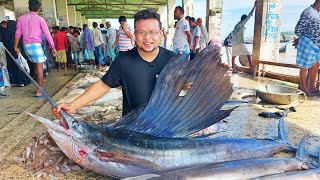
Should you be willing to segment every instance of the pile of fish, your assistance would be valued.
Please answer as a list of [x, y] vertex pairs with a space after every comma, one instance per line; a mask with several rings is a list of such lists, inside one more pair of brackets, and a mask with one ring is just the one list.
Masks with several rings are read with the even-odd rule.
[[14, 161], [25, 168], [29, 170], [38, 178], [48, 178], [53, 179], [57, 176], [61, 176], [65, 173], [72, 171], [77, 171], [81, 170], [81, 167], [65, 156], [59, 147], [58, 148], [51, 138], [48, 133], [46, 133], [34, 138], [34, 142], [32, 146], [26, 147], [25, 151], [23, 152], [21, 157], [14, 157]]
[[[63, 173], [78, 171], [82, 168], [70, 159], [66, 157], [62, 150], [58, 147], [49, 134], [46, 132], [37, 137], [33, 137], [34, 142], [23, 151], [21, 155], [13, 159], [15, 162], [29, 170], [39, 178], [44, 178], [48, 177], [53, 180], [55, 176], [63, 176]], [[121, 89], [112, 88], [109, 93], [87, 106], [80, 109], [75, 112], [74, 116], [80, 119], [96, 123], [103, 122], [113, 121], [121, 117], [122, 109], [122, 94]], [[87, 73], [80, 79], [72, 83], [64, 97], [57, 102], [62, 103], [66, 103], [70, 102], [86, 91], [84, 90], [103, 76], [105, 72], [99, 71], [93, 71]], [[52, 121], [59, 124], [59, 120]]]
[[[28, 113], [31, 116], [43, 124], [52, 138], [66, 156], [83, 167], [104, 175], [122, 178], [132, 177], [143, 178], [182, 179], [198, 179], [202, 178], [215, 179], [245, 179], [292, 171], [306, 170], [314, 167], [306, 157], [304, 149], [305, 140], [303, 140], [297, 152], [297, 158], [279, 159], [270, 157], [278, 152], [292, 149], [288, 144], [285, 132], [283, 119], [278, 123], [278, 140], [265, 140], [234, 138], [190, 138], [189, 135], [220, 121], [229, 115], [236, 107], [221, 109], [232, 93], [232, 84], [229, 77], [219, 63], [220, 53], [214, 44], [210, 44], [197, 57], [190, 61], [187, 55], [176, 56], [169, 61], [158, 77], [156, 85], [148, 104], [141, 106], [117, 120], [99, 123], [84, 121], [62, 111], [61, 126], [47, 119]], [[54, 105], [52, 99], [48, 98], [49, 102]]]

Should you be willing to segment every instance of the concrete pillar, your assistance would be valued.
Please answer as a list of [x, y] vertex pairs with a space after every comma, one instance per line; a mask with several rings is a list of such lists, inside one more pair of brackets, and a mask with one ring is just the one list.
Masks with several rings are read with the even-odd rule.
[[81, 16], [82, 22], [81, 28], [82, 26], [82, 25], [87, 23], [87, 19], [86, 21], [85, 16]]
[[222, 14], [223, 0], [207, 0], [206, 19], [206, 24], [208, 32], [209, 38], [210, 39], [216, 39], [220, 40], [221, 38], [221, 30], [222, 18]]
[[282, 7], [282, 0], [258, 0], [255, 15], [254, 40], [253, 38], [253, 64], [255, 64], [255, 60], [278, 61], [279, 53], [280, 34]]
[[162, 24], [162, 28], [166, 29], [167, 31], [167, 6], [163, 5], [165, 6], [159, 6], [158, 8], [158, 12], [160, 16], [160, 20]]
[[56, 5], [55, 0], [42, 0], [42, 10], [44, 19], [46, 20], [49, 27], [50, 28], [54, 26], [59, 25], [59, 22], [57, 18], [56, 9]]
[[6, 19], [5, 9], [4, 6], [0, 6], [0, 22], [3, 21], [7, 20]]
[[56, 0], [57, 12], [58, 14], [59, 26], [64, 27], [68, 27], [69, 25], [68, 9], [67, 6], [67, 0]]
[[185, 15], [188, 16], [186, 15], [193, 17], [194, 15], [194, 13], [193, 0], [183, 0], [182, 4], [185, 11]]
[[28, 5], [28, 0], [13, 0], [14, 4], [15, 12], [16, 19], [20, 16], [25, 14], [29, 12]]
[[167, 47], [171, 48], [172, 44], [172, 40], [174, 36], [174, 30], [175, 32], [174, 25], [175, 22], [174, 17], [174, 12], [176, 5], [176, 0], [167, 0], [167, 18], [168, 26]]
[[77, 23], [77, 27], [81, 27], [83, 25], [81, 16], [81, 12], [80, 11], [76, 11], [76, 17]]
[[67, 6], [68, 12], [69, 26], [72, 26], [77, 27], [76, 15], [75, 6], [76, 5], [69, 5]]

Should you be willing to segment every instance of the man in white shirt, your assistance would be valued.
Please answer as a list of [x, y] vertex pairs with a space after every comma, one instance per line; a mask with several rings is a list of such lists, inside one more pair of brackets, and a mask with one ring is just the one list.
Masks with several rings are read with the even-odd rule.
[[200, 47], [200, 51], [201, 51], [205, 48], [209, 41], [208, 33], [206, 27], [201, 23], [203, 23], [202, 18], [198, 18], [197, 21], [197, 25], [200, 27], [201, 31], [200, 42], [199, 40]]
[[93, 22], [93, 25], [94, 29], [92, 35], [93, 33], [93, 41], [95, 49], [95, 55], [98, 66], [98, 68], [101, 68], [103, 63], [104, 53], [104, 51], [105, 47], [104, 42], [101, 31], [98, 28], [98, 24], [97, 22]]
[[189, 23], [184, 17], [184, 10], [181, 6], [177, 6], [174, 11], [174, 19], [179, 21], [178, 22], [176, 25], [175, 32], [173, 40], [173, 52], [181, 54], [183, 53], [190, 54], [190, 49], [193, 49], [192, 40], [192, 36], [190, 32], [190, 28]]

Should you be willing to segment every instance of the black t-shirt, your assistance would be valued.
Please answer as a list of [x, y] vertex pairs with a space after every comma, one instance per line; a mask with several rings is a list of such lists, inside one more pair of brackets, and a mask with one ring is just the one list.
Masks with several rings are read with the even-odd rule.
[[107, 73], [102, 77], [102, 81], [106, 84], [112, 88], [122, 86], [123, 98], [123, 115], [128, 113], [140, 105], [145, 104], [148, 102], [156, 83], [156, 75], [160, 74], [161, 71], [167, 63], [175, 54], [171, 51], [165, 49], [159, 46], [159, 53], [155, 59], [150, 63], [142, 59], [139, 54], [136, 48], [119, 55], [119, 57], [113, 62], [111, 67]]

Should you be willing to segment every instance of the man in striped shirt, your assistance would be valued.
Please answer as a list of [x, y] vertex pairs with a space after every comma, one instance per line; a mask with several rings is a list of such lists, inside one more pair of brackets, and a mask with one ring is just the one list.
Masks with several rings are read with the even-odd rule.
[[119, 19], [120, 26], [119, 28], [119, 32], [115, 41], [113, 45], [112, 46], [113, 49], [118, 42], [119, 44], [119, 53], [125, 52], [132, 49], [133, 47], [132, 42], [134, 30], [133, 29], [128, 23], [127, 25], [126, 17], [124, 16], [120, 16]]

